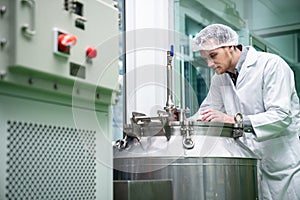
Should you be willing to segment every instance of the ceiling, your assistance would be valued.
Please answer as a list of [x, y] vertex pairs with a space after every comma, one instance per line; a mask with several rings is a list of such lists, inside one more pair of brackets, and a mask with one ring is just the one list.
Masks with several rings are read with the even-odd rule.
[[281, 12], [279, 13], [286, 12], [300, 12], [300, 0], [259, 0], [260, 2], [264, 4], [268, 7], [274, 12], [276, 13]]
[[[262, 28], [251, 30], [262, 37], [271, 37], [284, 35], [296, 33], [300, 33], [300, 0], [257, 0], [266, 6], [272, 12], [281, 19], [281, 23], [276, 24], [275, 22], [273, 25], [267, 26], [264, 28]], [[286, 21], [283, 24], [282, 21]]]

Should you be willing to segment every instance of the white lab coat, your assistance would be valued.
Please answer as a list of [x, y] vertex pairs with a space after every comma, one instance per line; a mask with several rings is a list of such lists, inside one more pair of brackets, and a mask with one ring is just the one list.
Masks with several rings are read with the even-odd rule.
[[[262, 195], [263, 199], [278, 200], [288, 199], [289, 200], [300, 200], [300, 142], [298, 136], [300, 128], [299, 100], [295, 90], [294, 76], [292, 71], [288, 65], [278, 56], [268, 53], [258, 52], [252, 47], [245, 47], [249, 49], [247, 56], [242, 66], [237, 81], [235, 88], [228, 74], [216, 75], [213, 76], [210, 88], [208, 95], [200, 107], [199, 111], [208, 108], [215, 109], [234, 116], [238, 112], [249, 117], [255, 132], [256, 136], [252, 134], [245, 134], [240, 140], [246, 145], [262, 159], [260, 169], [261, 173]], [[196, 113], [191, 119], [198, 118]]]

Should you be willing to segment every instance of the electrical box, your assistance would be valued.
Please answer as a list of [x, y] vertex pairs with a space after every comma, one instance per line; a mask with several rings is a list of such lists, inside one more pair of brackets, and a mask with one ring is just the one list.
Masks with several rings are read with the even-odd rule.
[[111, 114], [111, 106], [116, 100], [118, 85], [118, 59], [119, 55], [118, 12], [113, 0], [0, 0], [0, 158], [0, 199], [89, 199], [94, 200], [113, 199], [113, 168]]
[[0, 68], [3, 73], [11, 70], [14, 72], [27, 73], [40, 72], [55, 76], [59, 78], [66, 78], [89, 84], [101, 86], [108, 88], [114, 87], [117, 79], [118, 67], [118, 10], [114, 7], [113, 2], [97, 0], [61, 0], [57, 1], [37, 0], [2, 0], [0, 4], [0, 56], [1, 64]]

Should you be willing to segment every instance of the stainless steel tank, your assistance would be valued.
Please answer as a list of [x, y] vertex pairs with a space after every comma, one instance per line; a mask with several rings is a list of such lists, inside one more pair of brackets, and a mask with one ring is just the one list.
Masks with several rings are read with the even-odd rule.
[[259, 160], [249, 149], [241, 144], [238, 139], [233, 138], [234, 125], [221, 123], [193, 122], [187, 124], [183, 124], [179, 122], [172, 122], [169, 127], [172, 136], [166, 137], [160, 133], [166, 130], [157, 132], [158, 127], [154, 128], [151, 135], [151, 126], [143, 126], [143, 133], [138, 137], [130, 139], [124, 148], [114, 148], [114, 179], [117, 180], [172, 180], [173, 190], [173, 196], [175, 200], [212, 200], [216, 199], [233, 200], [249, 200], [258, 199], [258, 174], [257, 172]]

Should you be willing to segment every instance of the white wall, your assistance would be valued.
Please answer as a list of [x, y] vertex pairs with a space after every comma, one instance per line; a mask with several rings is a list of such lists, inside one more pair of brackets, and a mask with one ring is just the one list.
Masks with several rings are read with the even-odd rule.
[[157, 109], [163, 109], [166, 102], [166, 56], [172, 42], [172, 38], [170, 38], [172, 31], [167, 31], [173, 29], [173, 14], [174, 10], [173, 5], [173, 0], [125, 0], [126, 12], [126, 73], [127, 123], [130, 118], [133, 111], [141, 112], [151, 116], [156, 116]]

